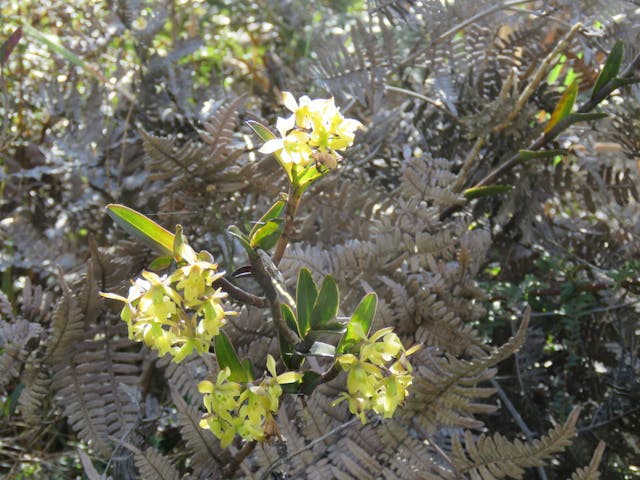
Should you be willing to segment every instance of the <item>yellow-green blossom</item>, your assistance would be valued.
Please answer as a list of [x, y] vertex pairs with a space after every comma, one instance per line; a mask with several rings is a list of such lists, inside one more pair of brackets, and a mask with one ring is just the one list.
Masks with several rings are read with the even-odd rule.
[[406, 357], [416, 351], [419, 347], [413, 347], [406, 351], [397, 335], [389, 328], [381, 329], [368, 338], [363, 331], [358, 331], [359, 325], [355, 324], [353, 329], [354, 333], [361, 338], [358, 354], [348, 353], [340, 355], [336, 358], [337, 363], [347, 374], [347, 392], [342, 393], [332, 406], [345, 400], [347, 401], [351, 412], [359, 417], [362, 423], [366, 423], [366, 411], [371, 410], [385, 418], [392, 417], [396, 409], [405, 399], [408, 394], [408, 389], [412, 382], [411, 366]]
[[[243, 384], [227, 380], [231, 373], [228, 367], [219, 372], [215, 385], [209, 381], [202, 381], [198, 387], [203, 396], [203, 402], [207, 413], [203, 417], [200, 423], [201, 427], [212, 431], [220, 440], [223, 447], [229, 446], [236, 434], [247, 441], [264, 440], [274, 431], [274, 415], [279, 407], [279, 402], [282, 392], [279, 382], [283, 381], [284, 377], [276, 376], [274, 359], [269, 355], [267, 361], [267, 369], [269, 373], [258, 384], [250, 383]], [[287, 375], [287, 379], [292, 376]]]
[[333, 98], [327, 99], [310, 99], [306, 96], [302, 96], [297, 103], [291, 92], [283, 92], [283, 100], [285, 107], [291, 111], [292, 115], [286, 118], [279, 117], [275, 125], [281, 137], [269, 140], [258, 150], [262, 153], [274, 153], [291, 178], [292, 165], [306, 167], [319, 158], [324, 158], [323, 165], [333, 168], [342, 157], [336, 152], [344, 150], [353, 144], [356, 129], [362, 125], [358, 121], [344, 118], [335, 105]]
[[131, 286], [127, 297], [107, 293], [102, 296], [122, 301], [124, 305], [120, 316], [127, 324], [130, 339], [143, 342], [150, 348], [158, 351], [159, 355], [172, 354], [174, 362], [180, 362], [194, 351], [201, 353], [207, 352], [214, 336], [218, 335], [220, 328], [225, 322], [225, 316], [235, 312], [226, 312], [221, 304], [227, 294], [212, 286], [214, 281], [224, 275], [217, 271], [217, 264], [202, 260], [197, 260], [190, 264], [178, 268], [170, 276], [159, 276], [152, 272], [144, 271], [141, 275]]

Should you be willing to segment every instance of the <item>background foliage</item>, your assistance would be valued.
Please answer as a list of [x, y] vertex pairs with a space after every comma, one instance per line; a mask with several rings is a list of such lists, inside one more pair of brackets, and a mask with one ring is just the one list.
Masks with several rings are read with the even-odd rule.
[[[538, 137], [563, 91], [579, 79], [578, 106], [587, 100], [609, 51], [618, 39], [625, 44], [622, 66], [638, 77], [639, 5], [633, 1], [331, 1], [310, 3], [299, 1], [4, 1], [0, 8], [0, 42], [22, 25], [25, 33], [3, 67], [4, 95], [1, 120], [8, 133], [0, 140], [0, 268], [2, 292], [0, 299], [0, 471], [11, 478], [98, 478], [103, 472], [116, 478], [230, 477], [265, 478], [455, 478], [455, 474], [499, 477], [498, 470], [478, 472], [468, 449], [482, 432], [533, 441], [565, 421], [574, 406], [582, 406], [575, 441], [553, 463], [526, 471], [527, 478], [566, 478], [590, 461], [600, 439], [607, 443], [600, 469], [603, 478], [637, 478], [640, 382], [638, 375], [639, 214], [637, 185], [640, 153], [639, 86], [623, 86], [598, 107], [608, 118], [571, 125], [545, 147], [559, 152], [522, 162], [501, 174], [499, 183], [514, 188], [467, 203], [461, 194]], [[338, 388], [328, 384], [304, 401], [294, 399], [282, 408], [278, 419], [285, 439], [243, 456], [240, 444], [225, 451], [197, 425], [200, 401], [195, 385], [209, 373], [198, 357], [178, 366], [152, 356], [127, 340], [116, 306], [97, 297], [98, 290], [126, 292], [127, 282], [153, 259], [145, 248], [128, 242], [104, 213], [106, 203], [129, 204], [170, 228], [180, 221], [194, 246], [209, 249], [229, 273], [245, 262], [225, 229], [231, 221], [249, 228], [284, 186], [275, 161], [255, 153], [260, 144], [243, 121], [254, 119], [270, 124], [281, 111], [280, 90], [320, 97], [334, 95], [343, 112], [367, 125], [339, 173], [322, 179], [302, 205], [297, 237], [280, 265], [288, 285], [293, 286], [299, 267], [308, 267], [317, 279], [330, 272], [338, 279], [346, 313], [372, 289], [382, 298], [377, 327], [393, 325], [408, 343], [422, 342], [412, 399], [397, 420], [358, 425], [344, 408], [328, 407]], [[242, 354], [262, 358], [278, 349], [266, 313], [246, 310], [227, 329]], [[523, 349], [509, 358], [522, 339], [515, 335], [526, 303], [533, 309]], [[571, 428], [542, 438], [557, 452]], [[557, 56], [547, 57], [576, 23], [581, 22]], [[550, 64], [539, 83], [532, 79], [546, 58]], [[529, 84], [533, 94], [518, 103]], [[505, 345], [504, 355], [488, 347]]]

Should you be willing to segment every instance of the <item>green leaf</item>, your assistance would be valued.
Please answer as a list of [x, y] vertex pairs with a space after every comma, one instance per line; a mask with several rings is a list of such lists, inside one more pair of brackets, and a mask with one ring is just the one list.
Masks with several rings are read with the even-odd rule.
[[554, 149], [552, 150], [543, 150], [539, 151], [525, 150], [520, 150], [518, 153], [520, 160], [525, 161], [534, 159], [553, 158], [558, 155], [562, 155], [566, 154], [566, 150], [558, 149]]
[[275, 220], [271, 220], [257, 230], [250, 240], [250, 245], [254, 248], [260, 248], [264, 250], [268, 250], [275, 246], [283, 231], [283, 223], [281, 219], [277, 219]]
[[306, 395], [310, 395], [316, 387], [322, 383], [322, 375], [313, 371], [309, 370], [304, 372], [302, 380], [299, 387], [299, 392], [300, 392]]
[[271, 132], [268, 128], [259, 122], [252, 120], [250, 120], [245, 123], [258, 135], [258, 137], [265, 142], [266, 142], [272, 139], [276, 138], [276, 135]]
[[[296, 352], [294, 345], [288, 343], [282, 335], [278, 335], [282, 360], [287, 368], [293, 370], [299, 368], [304, 358]], [[294, 312], [292, 310], [287, 304], [281, 303], [280, 306], [282, 315], [289, 329], [299, 333], [297, 323]]]
[[255, 378], [255, 374], [253, 365], [250, 360], [251, 359], [245, 358], [241, 363], [247, 379], [247, 381], [253, 381]]
[[281, 303], [280, 305], [283, 318], [288, 326], [291, 330], [300, 334], [295, 315], [291, 308], [286, 303]]
[[488, 186], [467, 189], [463, 193], [464, 197], [468, 200], [476, 199], [481, 197], [493, 195], [506, 192], [512, 189], [512, 186], [506, 185], [492, 185]]
[[298, 318], [299, 330], [299, 334], [302, 338], [309, 332], [311, 315], [313, 308], [318, 296], [317, 288], [309, 270], [305, 268], [302, 268], [299, 273], [296, 294], [296, 307]]
[[588, 113], [573, 113], [569, 115], [569, 121], [571, 124], [576, 123], [582, 121], [590, 121], [597, 120], [608, 117], [608, 114], [603, 112], [592, 112]]
[[309, 355], [323, 357], [335, 357], [336, 347], [330, 344], [322, 342], [314, 342], [309, 351]]
[[147, 268], [152, 271], [159, 271], [167, 269], [171, 264], [174, 260], [172, 256], [160, 256], [155, 259], [151, 262]]
[[245, 249], [250, 258], [255, 258], [257, 254], [251, 245], [249, 239], [246, 234], [244, 234], [236, 225], [232, 225], [227, 228], [228, 232], [234, 237], [239, 240], [241, 244]]
[[544, 132], [546, 134], [550, 132], [558, 123], [570, 114], [576, 99], [578, 91], [578, 84], [575, 80], [564, 92], [560, 98], [553, 112], [549, 121], [545, 127]]
[[362, 335], [368, 335], [375, 313], [377, 306], [377, 295], [373, 292], [368, 294], [364, 297], [356, 308], [347, 325], [345, 334], [341, 339], [337, 348], [338, 353], [342, 354], [348, 351], [362, 340]]
[[106, 208], [109, 215], [117, 224], [131, 235], [146, 245], [150, 248], [163, 255], [169, 255], [173, 257], [174, 234], [165, 229], [144, 215], [126, 206], [117, 204], [109, 204]]
[[608, 56], [604, 66], [599, 75], [594, 85], [592, 92], [591, 99], [595, 100], [600, 90], [612, 80], [616, 77], [619, 72], [624, 52], [624, 45], [622, 41], [616, 41]]
[[270, 208], [260, 219], [254, 226], [249, 234], [249, 238], [252, 239], [258, 230], [267, 224], [268, 222], [279, 218], [284, 208], [285, 204], [285, 200], [277, 200]]
[[244, 366], [240, 362], [235, 350], [229, 339], [224, 332], [221, 331], [214, 339], [214, 344], [215, 352], [218, 364], [221, 370], [225, 368], [229, 367], [231, 373], [229, 380], [236, 382], [245, 382], [250, 381]]
[[312, 311], [310, 317], [310, 323], [311, 329], [324, 330], [324, 325], [331, 322], [336, 317], [339, 305], [339, 292], [335, 280], [331, 275], [327, 275], [324, 279]]

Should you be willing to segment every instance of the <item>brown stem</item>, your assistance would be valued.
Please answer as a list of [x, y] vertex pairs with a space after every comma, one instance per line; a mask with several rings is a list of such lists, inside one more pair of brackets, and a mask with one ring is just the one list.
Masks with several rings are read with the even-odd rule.
[[273, 263], [277, 266], [280, 262], [284, 254], [284, 252], [293, 234], [295, 217], [300, 201], [302, 193], [302, 189], [291, 185], [285, 209], [285, 222], [282, 234], [277, 243], [273, 257]]
[[244, 460], [255, 448], [258, 442], [254, 440], [245, 444], [238, 452], [231, 462], [227, 466], [224, 471], [225, 478], [231, 478], [235, 473], [241, 464]]
[[212, 287], [221, 289], [234, 299], [239, 301], [245, 303], [261, 308], [267, 307], [269, 304], [266, 298], [257, 296], [248, 292], [233, 284], [228, 280], [223, 277], [216, 280], [212, 283]]

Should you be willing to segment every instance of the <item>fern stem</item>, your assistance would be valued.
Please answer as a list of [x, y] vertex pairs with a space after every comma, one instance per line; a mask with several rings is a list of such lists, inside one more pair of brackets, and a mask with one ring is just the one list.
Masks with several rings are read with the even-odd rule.
[[273, 257], [274, 266], [278, 266], [284, 254], [284, 252], [293, 233], [295, 216], [300, 202], [301, 197], [303, 192], [301, 188], [291, 185], [287, 199], [287, 203], [285, 209], [285, 222], [282, 235], [278, 240]]

